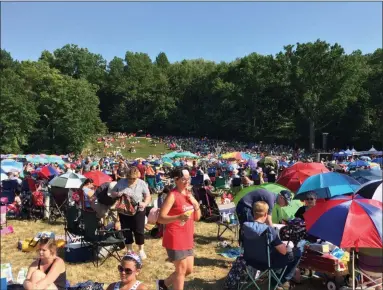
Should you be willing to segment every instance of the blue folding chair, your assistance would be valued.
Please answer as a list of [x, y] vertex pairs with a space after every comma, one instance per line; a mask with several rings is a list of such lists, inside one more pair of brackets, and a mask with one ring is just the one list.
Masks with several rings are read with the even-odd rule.
[[[268, 279], [268, 290], [275, 289], [282, 284], [281, 280], [287, 268], [287, 265], [282, 269], [272, 267], [270, 253], [272, 248], [271, 241], [271, 235], [269, 227], [260, 235], [256, 234], [250, 226], [245, 223], [242, 228], [242, 245], [244, 252], [243, 257], [247, 265], [246, 269], [248, 280], [243, 282], [240, 289], [244, 290], [254, 286], [259, 290], [261, 289], [260, 285], [265, 279], [267, 275]], [[255, 277], [254, 270], [260, 271], [261, 273]], [[272, 285], [272, 279], [276, 282], [274, 287]], [[277, 275], [276, 270], [279, 270], [281, 274]]]

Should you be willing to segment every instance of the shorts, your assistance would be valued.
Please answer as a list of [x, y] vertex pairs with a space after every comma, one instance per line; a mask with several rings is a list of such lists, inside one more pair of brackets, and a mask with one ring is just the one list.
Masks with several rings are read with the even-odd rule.
[[170, 263], [171, 262], [182, 260], [190, 256], [193, 256], [193, 249], [187, 250], [178, 250], [166, 249]]

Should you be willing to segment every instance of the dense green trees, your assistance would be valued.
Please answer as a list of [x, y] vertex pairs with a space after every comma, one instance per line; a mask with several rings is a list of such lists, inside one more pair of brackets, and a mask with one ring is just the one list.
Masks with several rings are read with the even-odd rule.
[[378, 148], [383, 137], [381, 122], [383, 111], [383, 49], [378, 49], [372, 54], [363, 55], [359, 50], [347, 55], [340, 45], [318, 40], [314, 42], [289, 45], [276, 55], [261, 55], [254, 53], [229, 63], [216, 63], [201, 59], [170, 63], [165, 53], [161, 52], [153, 61], [146, 53], [126, 52], [124, 59], [116, 57], [108, 63], [99, 55], [74, 45], [67, 45], [52, 52], [43, 51], [38, 62], [14, 62], [8, 52], [1, 51], [1, 147], [2, 152], [39, 151], [56, 152], [79, 151], [90, 137], [106, 129], [104, 122], [109, 130], [131, 132], [141, 129], [160, 135], [207, 136], [217, 138], [296, 144], [308, 148], [321, 146], [321, 132], [329, 132], [329, 146], [342, 148], [353, 145], [361, 149], [369, 147], [373, 144]]

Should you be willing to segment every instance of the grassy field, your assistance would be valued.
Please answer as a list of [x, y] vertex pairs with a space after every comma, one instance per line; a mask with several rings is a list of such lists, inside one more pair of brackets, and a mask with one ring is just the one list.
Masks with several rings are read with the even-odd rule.
[[[134, 138], [120, 139], [112, 143], [113, 147], [107, 149], [107, 152], [110, 152], [114, 150], [118, 150], [117, 147], [119, 147], [121, 142], [125, 142], [126, 148], [120, 150], [124, 157], [130, 159], [134, 159], [139, 157], [146, 158], [150, 155], [155, 155], [159, 156], [161, 154], [165, 154], [171, 152], [167, 148], [163, 143], [158, 144], [155, 146], [151, 144], [151, 140], [143, 137]], [[104, 148], [104, 144], [95, 142], [91, 144], [87, 148], [91, 153], [100, 152], [98, 155], [102, 156]], [[130, 153], [129, 150], [130, 146], [134, 146], [136, 150], [136, 153]], [[135, 144], [131, 144], [131, 142], [136, 142], [140, 142]]]
[[[222, 257], [216, 253], [217, 240], [216, 237], [217, 225], [210, 223], [196, 222], [195, 241], [195, 267], [194, 272], [187, 280], [185, 289], [189, 290], [201, 290], [206, 289], [219, 290], [223, 290], [223, 282], [231, 266], [233, 260]], [[63, 224], [53, 226], [41, 221], [34, 222], [30, 221], [9, 220], [8, 223], [14, 227], [15, 233], [1, 237], [1, 263], [11, 263], [15, 280], [19, 270], [23, 267], [28, 267], [37, 256], [36, 252], [25, 253], [17, 250], [16, 246], [19, 239], [22, 240], [32, 237], [40, 231], [48, 230], [52, 231], [57, 235], [64, 235]], [[155, 279], [167, 277], [174, 269], [173, 265], [165, 261], [167, 257], [162, 245], [162, 239], [152, 239], [148, 237], [145, 243], [145, 248], [148, 258], [144, 263], [143, 269], [138, 278], [147, 284], [151, 289], [155, 289]], [[89, 280], [105, 283], [105, 287], [110, 283], [117, 281], [119, 276], [117, 270], [118, 262], [111, 257], [106, 263], [97, 269], [91, 262], [79, 264], [67, 264], [67, 278], [72, 285], [78, 282], [83, 282]], [[312, 280], [294, 289], [323, 289], [321, 282], [317, 280]], [[233, 236], [225, 232], [224, 237], [230, 242]], [[64, 251], [60, 251], [60, 257]]]

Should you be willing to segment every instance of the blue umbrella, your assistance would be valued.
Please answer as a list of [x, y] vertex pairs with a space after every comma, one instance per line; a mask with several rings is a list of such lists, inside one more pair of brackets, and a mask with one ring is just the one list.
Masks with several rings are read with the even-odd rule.
[[351, 168], [356, 167], [360, 167], [369, 166], [369, 163], [365, 161], [361, 160], [357, 160], [355, 161], [354, 161], [348, 164], [348, 167]]
[[16, 160], [9, 159], [5, 159], [1, 161], [1, 166], [0, 164], [2, 171], [4, 171], [6, 173], [13, 171], [23, 172], [23, 163], [15, 161]]
[[370, 181], [377, 180], [381, 180], [382, 178], [382, 171], [378, 170], [359, 170], [357, 171], [352, 173], [351, 176], [355, 179], [362, 184], [363, 184]]
[[373, 160], [371, 161], [374, 163], [383, 164], [383, 157], [379, 157], [377, 158], [376, 158]]
[[304, 198], [305, 194], [311, 192], [315, 192], [318, 198], [330, 198], [341, 195], [348, 194], [353, 194], [359, 189], [361, 185], [358, 181], [351, 177], [346, 175], [333, 172], [323, 173], [311, 176], [305, 180], [299, 189], [294, 199], [300, 199]]

